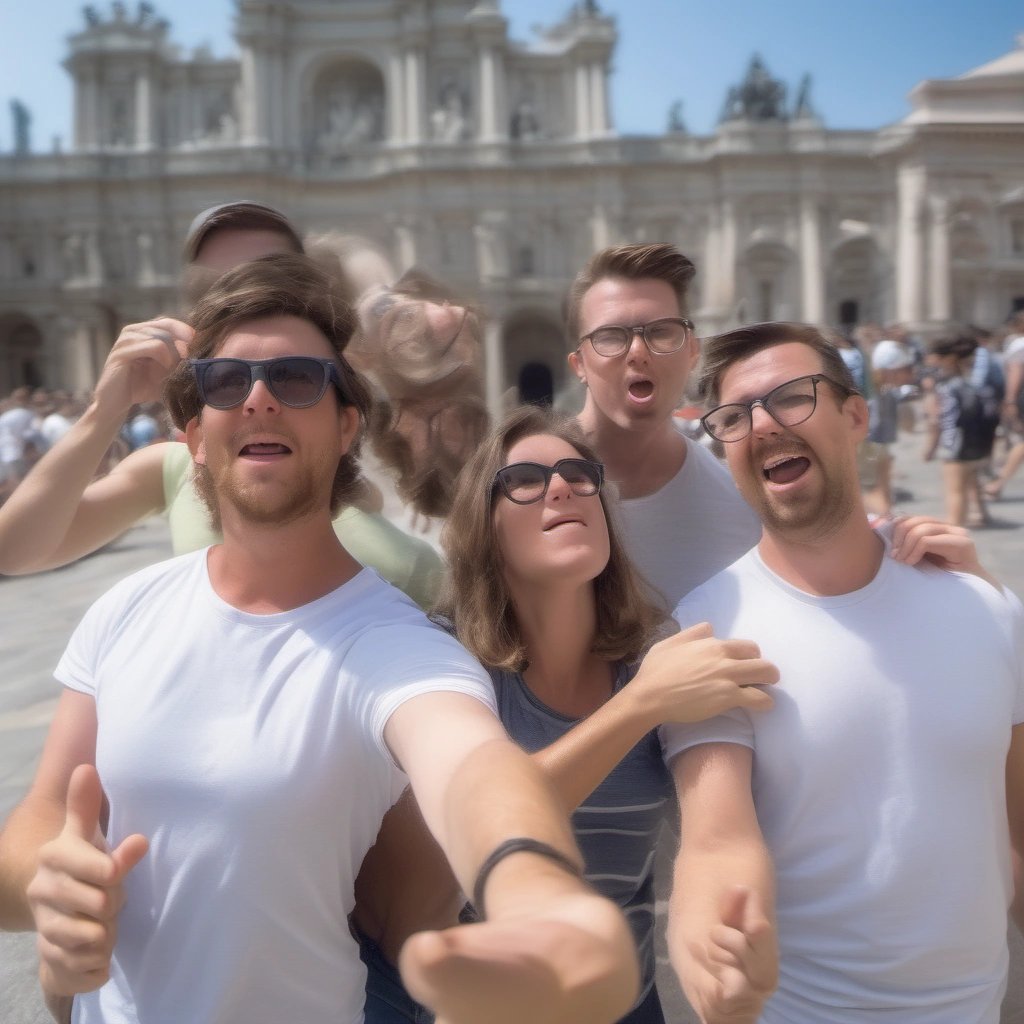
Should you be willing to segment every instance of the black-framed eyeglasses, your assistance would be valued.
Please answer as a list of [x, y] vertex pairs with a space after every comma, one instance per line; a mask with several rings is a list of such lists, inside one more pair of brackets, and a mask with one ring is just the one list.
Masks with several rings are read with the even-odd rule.
[[589, 341], [597, 354], [606, 357], [618, 356], [627, 351], [635, 335], [639, 334], [652, 354], [671, 354], [681, 349], [694, 329], [693, 323], [689, 319], [678, 317], [668, 317], [637, 325], [603, 325], [581, 338], [580, 344]]
[[284, 405], [293, 408], [308, 408], [318, 403], [331, 383], [337, 388], [342, 403], [349, 402], [335, 362], [329, 359], [303, 356], [291, 356], [257, 360], [230, 358], [190, 359], [201, 401], [212, 408], [224, 410], [236, 407], [248, 397], [256, 380], [263, 380], [271, 394]]
[[562, 478], [576, 496], [585, 497], [596, 495], [603, 485], [604, 466], [600, 463], [584, 459], [568, 458], [559, 460], [552, 467], [532, 462], [522, 462], [509, 465], [497, 470], [491, 489], [492, 498], [498, 488], [513, 503], [524, 505], [533, 503], [545, 498], [552, 476], [556, 473]]
[[828, 383], [845, 397], [858, 393], [822, 374], [812, 374], [793, 379], [778, 386], [762, 397], [746, 403], [731, 403], [722, 405], [708, 412], [700, 422], [709, 435], [717, 440], [727, 443], [738, 441], [748, 436], [752, 430], [752, 412], [755, 406], [761, 406], [780, 426], [791, 427], [806, 421], [815, 411], [817, 399], [817, 385], [821, 382]]

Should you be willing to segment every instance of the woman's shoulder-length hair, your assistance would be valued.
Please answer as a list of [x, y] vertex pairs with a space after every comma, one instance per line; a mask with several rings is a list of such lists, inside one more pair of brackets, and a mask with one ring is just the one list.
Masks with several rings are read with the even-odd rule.
[[[437, 610], [451, 621], [459, 641], [487, 667], [520, 671], [529, 660], [504, 575], [504, 564], [493, 523], [495, 473], [506, 464], [507, 452], [522, 438], [550, 433], [576, 448], [582, 458], [599, 461], [575, 422], [532, 405], [516, 411], [490, 433], [463, 468], [457, 481], [452, 507], [441, 538], [449, 565], [448, 579]], [[597, 614], [593, 653], [609, 660], [631, 662], [639, 659], [653, 640], [667, 631], [666, 617], [655, 602], [649, 588], [631, 564], [621, 544], [606, 487], [600, 497], [608, 525], [610, 552], [608, 563], [594, 581]]]

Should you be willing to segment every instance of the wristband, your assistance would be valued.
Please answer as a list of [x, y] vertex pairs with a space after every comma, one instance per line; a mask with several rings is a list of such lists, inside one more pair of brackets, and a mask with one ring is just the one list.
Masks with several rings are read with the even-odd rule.
[[491, 852], [480, 867], [473, 888], [473, 904], [482, 919], [486, 917], [483, 904], [484, 892], [488, 878], [496, 866], [505, 858], [515, 853], [526, 852], [537, 854], [549, 858], [577, 878], [583, 878], [583, 873], [579, 865], [568, 856], [548, 843], [528, 837], [514, 837], [504, 841]]

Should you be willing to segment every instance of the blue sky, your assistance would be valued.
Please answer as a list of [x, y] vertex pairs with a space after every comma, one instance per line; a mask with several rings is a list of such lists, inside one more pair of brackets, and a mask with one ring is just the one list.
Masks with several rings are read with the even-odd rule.
[[[612, 91], [615, 125], [623, 133], [661, 132], [671, 100], [682, 99], [688, 129], [701, 134], [712, 131], [727, 88], [741, 78], [753, 52], [760, 52], [770, 70], [788, 83], [792, 94], [805, 71], [813, 76], [813, 100], [830, 128], [874, 128], [898, 120], [909, 111], [906, 95], [919, 80], [957, 75], [1014, 49], [1016, 34], [1024, 32], [1024, 6], [1020, 0], [986, 0], [971, 7], [963, 0], [775, 0], [701, 0], [599, 0], [602, 9], [617, 17], [621, 41], [615, 57]], [[82, 27], [82, 0], [0, 0], [0, 39], [4, 40], [0, 74], [0, 151], [10, 150], [12, 137], [8, 102], [15, 97], [31, 110], [33, 149], [48, 151], [53, 135], [62, 135], [67, 146], [71, 131], [71, 91], [67, 74], [59, 65], [66, 53], [66, 36]], [[187, 48], [207, 42], [218, 55], [232, 54], [232, 0], [153, 0], [159, 14], [172, 22], [172, 38]], [[568, 8], [568, 0], [501, 0], [515, 37], [526, 40], [534, 24], [550, 23], [553, 14]], [[109, 11], [109, 0], [98, 0], [96, 7]]]

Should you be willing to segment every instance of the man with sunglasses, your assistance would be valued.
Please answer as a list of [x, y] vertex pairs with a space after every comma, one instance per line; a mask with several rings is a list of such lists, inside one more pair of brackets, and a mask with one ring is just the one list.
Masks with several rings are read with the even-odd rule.
[[757, 541], [758, 523], [725, 471], [708, 450], [683, 436], [673, 414], [682, 402], [690, 374], [698, 355], [698, 340], [686, 310], [687, 290], [696, 270], [691, 260], [668, 243], [620, 245], [597, 253], [575, 279], [568, 298], [567, 321], [570, 366], [587, 390], [579, 421], [618, 489], [623, 540], [632, 559], [669, 609], [687, 592], [732, 562]]
[[663, 726], [666, 753], [675, 758], [685, 830], [676, 868], [678, 897], [670, 911], [670, 946], [678, 955], [700, 939], [725, 887], [747, 875], [756, 886], [758, 862], [749, 852], [762, 832], [775, 862], [780, 984], [759, 1018], [765, 1024], [996, 1023], [1007, 978], [1006, 915], [1011, 898], [1010, 849], [1024, 850], [1024, 618], [1017, 600], [979, 577], [918, 562], [917, 539], [888, 554], [891, 539], [869, 525], [858, 486], [857, 447], [868, 431], [868, 408], [839, 354], [814, 326], [772, 322], [735, 330], [705, 342], [703, 385], [711, 409], [701, 422], [722, 445], [738, 490], [758, 513], [763, 533], [756, 548], [680, 602], [675, 614], [682, 626], [707, 620], [718, 633], [752, 639], [780, 671], [773, 709], [756, 717], [739, 710], [702, 724]]
[[403, 974], [411, 992], [453, 1024], [616, 1020], [636, 996], [638, 970], [628, 927], [619, 912], [587, 886], [567, 818], [529, 758], [506, 737], [494, 713], [494, 694], [480, 666], [403, 595], [352, 559], [332, 531], [331, 514], [356, 479], [359, 434], [369, 406], [367, 390], [342, 356], [356, 320], [305, 256], [280, 254], [247, 264], [222, 277], [197, 308], [188, 356], [169, 377], [165, 397], [195, 461], [201, 492], [219, 521], [224, 542], [139, 572], [107, 593], [87, 612], [56, 671], [64, 688], [34, 784], [0, 836], [0, 918], [7, 927], [37, 927], [44, 989], [53, 996], [75, 995], [76, 1024], [152, 1021], [362, 1021], [364, 974], [348, 924], [355, 872], [408, 775], [423, 814], [485, 921], [476, 927], [412, 937], [402, 951]]

